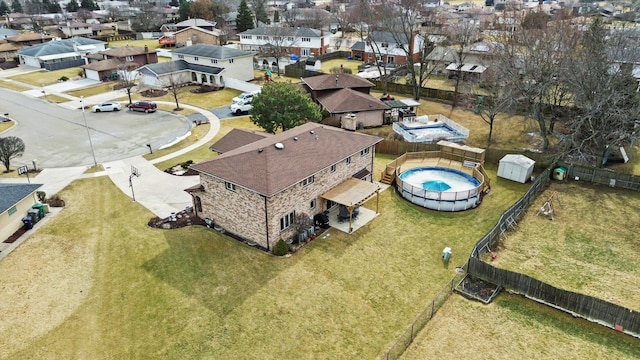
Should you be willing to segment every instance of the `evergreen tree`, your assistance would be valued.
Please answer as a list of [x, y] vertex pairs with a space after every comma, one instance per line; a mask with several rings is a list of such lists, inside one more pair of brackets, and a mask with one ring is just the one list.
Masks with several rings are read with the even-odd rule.
[[178, 11], [179, 17], [179, 21], [184, 21], [190, 18], [191, 9], [190, 2], [185, 0], [180, 0], [180, 3]]
[[18, 0], [12, 0], [11, 9], [13, 13], [22, 13], [23, 11], [22, 5], [20, 1]]
[[250, 29], [254, 29], [253, 16], [247, 4], [246, 0], [241, 0], [238, 10], [236, 21], [237, 32], [243, 32]]
[[77, 1], [75, 0], [70, 0], [67, 4], [65, 8], [66, 11], [71, 12], [77, 12], [80, 7]]
[[10, 9], [4, 0], [3, 0], [1, 1], [0, 2], [0, 15], [5, 15], [11, 12]]
[[268, 24], [270, 24], [270, 19], [269, 19], [264, 6], [264, 1], [262, 0], [257, 0], [255, 3], [255, 9], [254, 7], [256, 22], [256, 26], [259, 26], [259, 23]]

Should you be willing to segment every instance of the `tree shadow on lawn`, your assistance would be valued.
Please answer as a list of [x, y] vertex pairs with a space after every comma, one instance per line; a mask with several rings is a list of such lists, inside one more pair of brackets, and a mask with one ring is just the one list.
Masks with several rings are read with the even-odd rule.
[[233, 239], [225, 237], [211, 229], [196, 227], [187, 233], [177, 230], [162, 230], [169, 248], [154, 258], [143, 264], [142, 268], [170, 286], [195, 299], [212, 311], [221, 315], [228, 314], [281, 272], [296, 262], [294, 258], [278, 258], [247, 246]]

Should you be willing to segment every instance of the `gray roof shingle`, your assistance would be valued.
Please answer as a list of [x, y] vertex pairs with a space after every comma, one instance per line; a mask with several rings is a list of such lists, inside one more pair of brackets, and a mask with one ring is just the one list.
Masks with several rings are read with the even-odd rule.
[[258, 35], [281, 36], [308, 37], [321, 37], [323, 33], [319, 30], [308, 28], [298, 28], [276, 27], [257, 27], [259, 28], [250, 29], [240, 33], [237, 35]]
[[173, 50], [172, 53], [182, 55], [198, 56], [215, 59], [228, 59], [249, 56], [254, 56], [252, 52], [216, 45], [200, 44], [184, 47]]
[[74, 42], [80, 46], [86, 45], [105, 44], [105, 42], [82, 37], [76, 37], [57, 41], [50, 41], [42, 44], [34, 45], [18, 51], [18, 54], [27, 56], [36, 57], [74, 52]]
[[184, 60], [176, 60], [172, 61], [152, 64], [148, 64], [140, 68], [139, 71], [144, 74], [161, 75], [173, 73], [183, 71], [189, 69], [205, 73], [214, 75], [218, 74], [224, 70], [223, 68], [189, 63]]
[[[341, 129], [310, 122], [289, 130], [254, 142], [230, 151], [212, 159], [190, 166], [204, 176], [209, 175], [232, 183], [266, 196], [272, 196], [332, 165], [345, 159], [381, 141], [381, 138], [363, 133], [351, 132]], [[275, 143], [281, 143], [283, 148], [279, 149], [275, 147]]]
[[0, 214], [3, 213], [28, 196], [42, 186], [41, 184], [27, 184], [5, 183], [0, 183]]

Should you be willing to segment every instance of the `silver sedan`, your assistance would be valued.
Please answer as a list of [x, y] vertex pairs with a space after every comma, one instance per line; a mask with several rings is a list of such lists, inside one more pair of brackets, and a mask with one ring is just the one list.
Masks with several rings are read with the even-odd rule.
[[101, 112], [116, 111], [120, 111], [121, 109], [121, 104], [117, 102], [106, 102], [93, 106], [92, 111], [93, 112]]

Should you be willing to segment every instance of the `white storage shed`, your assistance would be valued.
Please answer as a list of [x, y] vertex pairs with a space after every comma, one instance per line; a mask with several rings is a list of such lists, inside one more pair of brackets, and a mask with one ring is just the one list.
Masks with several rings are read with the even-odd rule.
[[507, 154], [499, 161], [498, 176], [500, 177], [522, 183], [525, 183], [530, 180], [534, 169], [535, 161], [523, 155], [517, 154]]

